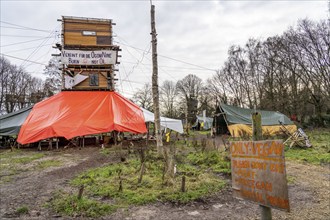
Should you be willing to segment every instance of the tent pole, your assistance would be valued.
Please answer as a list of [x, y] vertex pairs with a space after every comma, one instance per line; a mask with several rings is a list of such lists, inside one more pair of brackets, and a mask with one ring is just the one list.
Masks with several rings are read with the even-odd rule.
[[39, 141], [38, 144], [38, 151], [41, 151], [41, 141]]
[[229, 124], [228, 126], [228, 121], [227, 121], [225, 112], [222, 110], [221, 105], [220, 103], [219, 108], [221, 112], [222, 115], [223, 113], [223, 117], [227, 126], [228, 131], [230, 132], [228, 128]]
[[58, 151], [59, 140], [58, 136], [57, 138], [56, 136], [56, 148]]
[[148, 122], [146, 123], [147, 131], [146, 143], [147, 147], [148, 145], [150, 134], [149, 132], [150, 122]]

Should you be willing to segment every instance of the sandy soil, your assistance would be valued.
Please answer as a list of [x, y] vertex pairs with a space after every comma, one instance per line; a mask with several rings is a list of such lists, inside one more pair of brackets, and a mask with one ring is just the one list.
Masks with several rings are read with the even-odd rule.
[[[53, 167], [40, 171], [31, 170], [15, 175], [13, 180], [8, 183], [4, 183], [0, 185], [0, 219], [69, 219], [71, 218], [61, 216], [44, 207], [44, 204], [49, 201], [54, 191], [65, 188], [70, 190], [68, 182], [76, 175], [87, 169], [104, 165], [108, 163], [117, 162], [120, 158], [116, 155], [104, 155], [99, 153], [99, 150], [94, 147], [87, 147], [80, 150], [76, 148], [62, 150], [53, 155], [46, 156], [52, 159], [61, 159], [64, 164], [60, 167]], [[145, 220], [152, 219], [163, 220], [182, 219], [180, 220], [201, 219], [213, 220], [218, 219], [260, 219], [260, 211], [257, 204], [250, 202], [233, 198], [230, 186], [230, 180], [227, 179], [228, 183], [228, 187], [222, 191], [205, 199], [196, 201], [183, 205], [168, 203], [159, 203], [135, 207], [131, 207], [127, 210], [121, 209], [111, 215], [103, 217], [99, 219], [108, 219]], [[317, 166], [289, 161], [286, 163], [287, 169], [287, 174], [292, 181], [289, 185], [289, 196], [291, 209], [290, 213], [276, 210], [272, 210], [273, 219], [329, 219], [330, 213], [330, 166]], [[24, 215], [18, 216], [16, 212], [17, 207], [23, 206], [29, 207], [29, 213]]]

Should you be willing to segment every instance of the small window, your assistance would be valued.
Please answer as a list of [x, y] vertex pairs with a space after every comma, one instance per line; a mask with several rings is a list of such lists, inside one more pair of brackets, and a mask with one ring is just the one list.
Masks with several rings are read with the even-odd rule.
[[82, 31], [82, 35], [85, 36], [96, 36], [96, 32], [94, 31]]
[[94, 73], [90, 74], [89, 80], [90, 78], [89, 85], [92, 86], [98, 86], [99, 84], [99, 77], [97, 73]]
[[109, 36], [97, 36], [97, 45], [111, 45], [111, 37]]

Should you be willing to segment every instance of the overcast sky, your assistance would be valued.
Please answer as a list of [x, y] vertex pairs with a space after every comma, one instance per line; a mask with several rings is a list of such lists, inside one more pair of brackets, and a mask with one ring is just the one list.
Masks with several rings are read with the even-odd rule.
[[[324, 0], [302, 1], [222, 1], [206, 1], [168, 1], [152, 1], [156, 8], [156, 28], [158, 36], [159, 72], [159, 85], [165, 80], [177, 81], [189, 74], [194, 74], [201, 78], [205, 81], [214, 74], [216, 70], [221, 68], [227, 56], [228, 47], [234, 44], [243, 46], [249, 38], [265, 39], [275, 35], [280, 35], [291, 26], [295, 26], [298, 20], [306, 18], [316, 21], [328, 18], [328, 1]], [[44, 0], [37, 1], [19, 0], [1, 0], [1, 51], [11, 63], [24, 67], [26, 71], [38, 77], [44, 77], [42, 73], [52, 54], [60, 52], [51, 47], [60, 40], [61, 22], [56, 21], [63, 16], [73, 16], [112, 19], [116, 26], [114, 26], [114, 42], [122, 48], [118, 75], [117, 90], [125, 96], [129, 97], [147, 82], [151, 82], [152, 65], [151, 67], [150, 0], [123, 1], [99, 0], [56, 1]]]

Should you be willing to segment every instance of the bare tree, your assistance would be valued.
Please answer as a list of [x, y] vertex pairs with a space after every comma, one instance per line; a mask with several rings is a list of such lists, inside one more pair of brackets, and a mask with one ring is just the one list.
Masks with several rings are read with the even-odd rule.
[[[44, 94], [42, 91], [44, 86], [42, 80], [34, 77], [24, 71], [25, 70], [14, 65], [11, 65], [9, 61], [2, 57], [0, 59], [0, 64], [1, 78], [0, 76], [1, 94], [0, 98], [1, 100], [1, 113], [9, 113], [28, 106], [37, 102], [44, 98]], [[37, 93], [39, 94], [37, 99], [35, 98]]]
[[48, 76], [47, 77], [45, 81], [45, 86], [44, 90], [47, 96], [52, 96], [52, 95], [57, 93], [60, 92], [62, 85], [62, 73], [59, 69], [60, 67], [59, 58], [55, 56], [51, 58], [44, 70], [44, 74]]
[[[221, 94], [215, 98], [229, 103], [244, 107], [252, 107], [256, 106], [264, 109], [277, 110], [287, 114], [291, 114], [300, 115], [302, 119], [307, 115], [317, 115], [322, 126], [322, 114], [330, 110], [330, 56], [330, 27], [326, 21], [315, 23], [308, 20], [303, 20], [298, 22], [297, 28], [292, 27], [282, 35], [269, 38], [263, 42], [250, 38], [244, 47], [234, 45], [229, 48], [228, 54], [228, 58], [223, 67], [208, 82], [212, 91]], [[309, 106], [313, 106], [312, 111]]]
[[144, 84], [143, 88], [139, 89], [133, 96], [133, 101], [143, 108], [149, 110], [149, 111], [153, 111], [153, 103], [152, 92], [150, 83], [145, 83], [147, 84]]
[[12, 67], [9, 61], [2, 56], [0, 58], [0, 84], [1, 88], [0, 99], [0, 114], [2, 114], [6, 112], [5, 109], [5, 103], [8, 86], [10, 73], [12, 68]]
[[163, 114], [164, 116], [174, 118], [178, 116], [177, 111], [177, 107], [176, 109], [175, 104], [178, 92], [177, 91], [175, 82], [166, 80], [167, 81], [164, 81], [161, 87], [160, 96], [161, 103], [163, 110]]
[[191, 74], [189, 74], [189, 75], [182, 79], [177, 82], [176, 87], [178, 91], [179, 96], [184, 100], [187, 107], [188, 115], [188, 119], [190, 123], [194, 122], [197, 111], [198, 99], [200, 95], [201, 90], [203, 86], [202, 81], [202, 79], [201, 79], [195, 75]]

